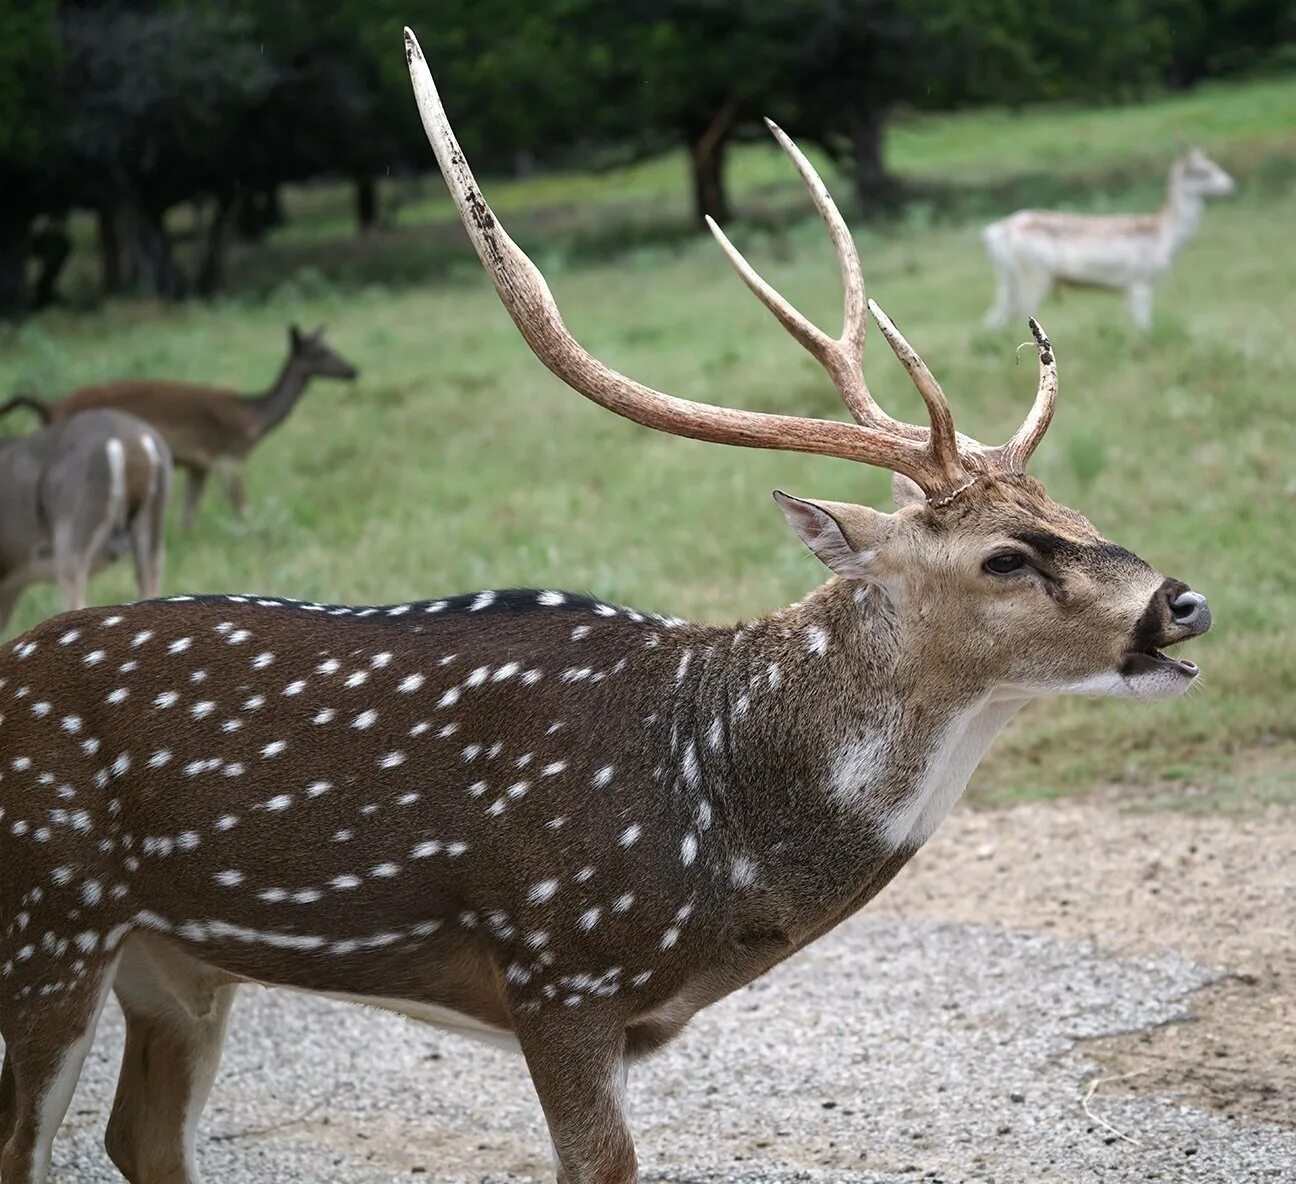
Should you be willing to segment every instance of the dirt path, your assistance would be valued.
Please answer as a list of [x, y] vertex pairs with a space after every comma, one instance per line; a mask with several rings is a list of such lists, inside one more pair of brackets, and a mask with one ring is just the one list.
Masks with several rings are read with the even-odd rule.
[[1230, 1116], [1296, 1126], [1296, 815], [1278, 810], [1245, 821], [1121, 810], [1117, 794], [1101, 798], [983, 812], [961, 811], [949, 821], [875, 905], [875, 912], [987, 923], [1092, 941], [1100, 949], [1120, 955], [1172, 951], [1222, 972], [1222, 979], [1202, 989], [1191, 1001], [1192, 1018], [1134, 1034], [1097, 1039], [1087, 1051], [1115, 1077], [1108, 1090], [1168, 1094]]

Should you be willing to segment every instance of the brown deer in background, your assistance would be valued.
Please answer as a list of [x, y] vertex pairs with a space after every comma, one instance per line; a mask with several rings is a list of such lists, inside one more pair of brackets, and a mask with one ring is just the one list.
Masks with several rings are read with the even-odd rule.
[[242, 981], [284, 985], [361, 1001], [521, 1050], [536, 1085], [565, 1184], [630, 1184], [638, 1169], [622, 1106], [627, 1066], [671, 1040], [697, 1011], [757, 977], [851, 915], [881, 889], [942, 821], [997, 732], [1031, 698], [1061, 693], [1173, 698], [1195, 682], [1197, 667], [1158, 650], [1207, 630], [1206, 600], [1109, 541], [1022, 471], [1051, 420], [1058, 383], [1053, 347], [1034, 324], [1041, 376], [1033, 409], [1009, 443], [991, 448], [955, 433], [950, 407], [934, 377], [879, 308], [872, 314], [926, 401], [929, 427], [895, 421], [871, 397], [860, 366], [867, 308], [855, 243], [814, 170], [780, 130], [772, 129], [804, 178], [836, 246], [846, 289], [845, 330], [834, 340], [806, 320], [719, 237], [748, 285], [829, 373], [857, 423], [763, 414], [677, 399], [618, 374], [587, 353], [566, 330], [544, 279], [498, 224], [454, 139], [416, 40], [407, 32], [407, 55], [425, 126], [471, 239], [509, 312], [540, 360], [583, 396], [639, 423], [695, 440], [824, 454], [897, 472], [897, 512], [775, 495], [793, 530], [834, 574], [825, 587], [764, 618], [722, 628], [549, 590], [499, 591], [364, 609], [248, 595], [193, 597], [66, 615], [26, 634], [0, 658], [0, 1030], [7, 1045], [0, 1096], [2, 1184], [39, 1184], [106, 996], [114, 987], [127, 1018], [126, 1056], [107, 1135], [110, 1156], [133, 1184], [195, 1184], [195, 1128], [217, 1066], [233, 994]]
[[356, 379], [359, 370], [324, 343], [322, 327], [305, 334], [294, 325], [289, 330], [289, 354], [273, 385], [263, 394], [247, 397], [219, 387], [161, 380], [129, 379], [81, 388], [49, 404], [27, 395], [16, 395], [0, 407], [0, 415], [21, 405], [36, 411], [47, 423], [58, 422], [83, 410], [110, 408], [133, 414], [156, 428], [168, 441], [176, 463], [188, 473], [183, 518], [185, 528], [192, 525], [210, 470], [221, 468], [228, 499], [240, 515], [246, 504], [241, 466], [256, 445], [290, 414], [313, 377]]
[[33, 583], [57, 581], [65, 609], [85, 607], [88, 578], [98, 568], [131, 551], [142, 597], [156, 597], [160, 591], [164, 557], [164, 524], [171, 483], [171, 453], [160, 435], [142, 421], [117, 411], [84, 412], [27, 436], [0, 439], [0, 635], [24, 589]]

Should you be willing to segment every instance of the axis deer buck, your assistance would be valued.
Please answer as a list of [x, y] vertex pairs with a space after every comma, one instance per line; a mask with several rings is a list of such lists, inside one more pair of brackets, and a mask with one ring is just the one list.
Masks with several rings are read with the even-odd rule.
[[1150, 326], [1153, 289], [1198, 228], [1207, 198], [1229, 195], [1236, 189], [1233, 179], [1198, 148], [1192, 148], [1174, 163], [1170, 172], [1165, 203], [1156, 214], [1103, 216], [1029, 210], [1019, 211], [986, 227], [982, 236], [997, 279], [996, 298], [984, 321], [988, 327], [1001, 327], [1014, 317], [1036, 313], [1056, 283], [1064, 283], [1125, 289], [1132, 321], [1142, 330]]
[[1029, 699], [1063, 693], [1170, 699], [1193, 685], [1198, 667], [1161, 651], [1208, 628], [1206, 600], [1106, 539], [1022, 471], [1052, 418], [1058, 378], [1052, 345], [1036, 324], [1040, 382], [1032, 411], [1008, 443], [990, 448], [955, 432], [949, 404], [929, 370], [876, 304], [872, 315], [927, 403], [929, 427], [893, 420], [872, 400], [861, 369], [866, 304], [856, 246], [816, 172], [779, 128], [770, 128], [804, 179], [835, 245], [845, 286], [845, 329], [835, 340], [807, 321], [714, 230], [747, 285], [828, 372], [857, 423], [765, 414], [677, 399], [614, 372], [570, 336], [542, 276], [498, 224], [454, 138], [416, 39], [407, 31], [407, 57], [423, 122], [471, 240], [509, 313], [540, 360], [580, 394], [637, 423], [696, 440], [833, 456], [895, 471], [897, 512], [775, 495], [793, 530], [834, 574], [826, 586], [768, 617], [720, 628], [552, 590], [497, 591], [363, 608], [246, 595], [194, 596], [66, 615], [30, 632], [0, 655], [0, 1033], [7, 1043], [0, 1106], [2, 1184], [38, 1184], [106, 996], [114, 988], [127, 1018], [126, 1052], [107, 1136], [110, 1156], [133, 1184], [194, 1184], [196, 1129], [239, 983], [278, 984], [371, 1004], [521, 1051], [535, 1083], [565, 1184], [629, 1184], [637, 1161], [621, 1106], [627, 1066], [672, 1040], [696, 1012], [770, 969], [854, 913], [883, 887], [945, 817], [992, 739]]
[[117, 411], [85, 412], [26, 436], [0, 439], [0, 635], [24, 589], [33, 583], [57, 581], [65, 609], [84, 608], [90, 574], [130, 550], [133, 557], [141, 597], [156, 597], [160, 591], [164, 559], [164, 525], [171, 480], [171, 455], [163, 438], [143, 421]]
[[48, 404], [29, 395], [16, 395], [0, 407], [0, 415], [21, 406], [35, 411], [46, 423], [59, 422], [84, 410], [110, 408], [132, 414], [155, 427], [168, 441], [176, 463], [188, 473], [182, 524], [192, 526], [210, 471], [221, 468], [226, 494], [236, 512], [242, 514], [247, 504], [241, 467], [253, 449], [289, 416], [314, 376], [353, 380], [360, 372], [323, 340], [323, 326], [307, 334], [294, 325], [289, 328], [289, 354], [272, 386], [261, 395], [246, 396], [218, 387], [163, 380], [127, 379], [79, 389]]

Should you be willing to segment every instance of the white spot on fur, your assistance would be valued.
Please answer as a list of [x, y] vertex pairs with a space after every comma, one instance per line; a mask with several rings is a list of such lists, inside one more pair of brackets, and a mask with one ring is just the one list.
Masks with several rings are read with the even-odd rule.
[[542, 903], [552, 899], [558, 889], [559, 885], [557, 879], [550, 879], [533, 884], [528, 893], [528, 900], [533, 903]]
[[828, 634], [822, 627], [815, 625], [807, 628], [804, 633], [806, 648], [808, 652], [820, 656], [826, 655], [828, 648]]
[[684, 837], [681, 843], [681, 859], [685, 867], [692, 865], [696, 858], [697, 854], [698, 844], [696, 836], [692, 832], [688, 832]]

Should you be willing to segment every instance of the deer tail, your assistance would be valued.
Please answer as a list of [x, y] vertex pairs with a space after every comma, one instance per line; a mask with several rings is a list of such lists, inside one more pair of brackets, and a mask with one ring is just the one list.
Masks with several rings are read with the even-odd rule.
[[36, 397], [24, 394], [18, 394], [13, 396], [7, 401], [0, 405], [0, 415], [4, 415], [16, 409], [24, 407], [35, 413], [41, 420], [43, 424], [47, 426], [53, 422], [53, 417], [47, 404]]

